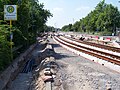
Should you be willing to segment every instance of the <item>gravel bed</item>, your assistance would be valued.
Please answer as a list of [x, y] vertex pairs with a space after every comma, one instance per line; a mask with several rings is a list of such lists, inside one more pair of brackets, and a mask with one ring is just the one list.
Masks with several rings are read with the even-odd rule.
[[55, 90], [105, 90], [109, 89], [114, 90], [120, 90], [120, 73], [114, 71], [110, 69], [99, 64], [93, 62], [84, 58], [84, 57], [79, 56], [69, 51], [68, 51], [64, 48], [63, 48], [57, 44], [52, 40], [49, 41], [53, 42], [53, 46], [56, 53], [55, 56], [56, 60], [59, 65], [59, 70], [57, 74], [57, 76], [54, 83], [55, 86], [59, 86], [59, 88], [54, 86]]
[[[53, 46], [55, 51], [55, 55], [54, 56], [56, 59], [57, 64], [59, 65], [57, 74], [55, 79], [52, 85], [53, 90], [106, 90], [109, 88], [111, 88], [111, 90], [120, 90], [120, 73], [114, 71], [99, 64], [93, 62], [75, 54], [71, 52], [66, 50], [66, 49], [61, 47], [61, 46], [57, 44], [51, 39], [49, 39]], [[34, 75], [30, 73], [26, 74], [19, 74], [17, 78], [14, 80], [10, 90], [45, 90], [45, 85], [41, 77], [37, 77], [37, 75], [41, 72], [37, 72], [36, 75], [37, 78], [31, 76]], [[33, 52], [33, 56], [37, 57], [37, 53], [39, 53], [41, 49], [40, 50], [40, 46], [38, 46]], [[34, 85], [32, 87], [29, 85]], [[32, 79], [33, 81], [31, 81]], [[29, 88], [30, 87], [32, 88]], [[31, 83], [32, 82], [32, 84]]]

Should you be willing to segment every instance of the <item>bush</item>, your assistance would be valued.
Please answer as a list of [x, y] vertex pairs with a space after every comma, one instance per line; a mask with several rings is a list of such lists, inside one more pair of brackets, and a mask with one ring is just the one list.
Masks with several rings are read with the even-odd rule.
[[0, 71], [7, 67], [11, 62], [10, 53], [10, 43], [11, 42], [7, 41], [7, 36], [9, 35], [9, 31], [3, 26], [4, 27], [0, 27]]

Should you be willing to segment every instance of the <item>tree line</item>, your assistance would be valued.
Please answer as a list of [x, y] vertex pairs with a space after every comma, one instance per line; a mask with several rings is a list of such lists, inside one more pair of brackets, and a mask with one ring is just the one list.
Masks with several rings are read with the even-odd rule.
[[76, 21], [73, 25], [71, 24], [63, 26], [62, 29], [64, 31], [75, 31], [83, 33], [93, 34], [104, 35], [112, 35], [113, 32], [115, 35], [116, 30], [116, 26], [118, 28], [120, 28], [120, 13], [117, 7], [116, 7], [111, 4], [109, 4], [105, 3], [105, 0], [104, 0], [100, 2], [99, 2], [93, 11], [90, 12], [87, 16], [83, 18], [78, 21]]
[[[21, 53], [25, 50], [32, 44], [36, 42], [36, 38], [38, 33], [43, 32], [44, 32], [44, 27], [47, 25], [45, 24], [48, 18], [52, 16], [52, 15], [49, 10], [44, 9], [44, 4], [39, 4], [38, 0], [0, 0], [0, 70], [2, 70], [8, 66], [12, 61], [10, 57], [11, 57], [10, 50], [10, 46], [12, 43], [13, 47], [13, 55], [15, 59], [20, 53]], [[18, 5], [18, 9], [17, 12], [18, 14], [17, 19], [18, 17], [17, 21], [13, 21], [12, 23], [13, 41], [14, 42], [10, 43], [10, 32], [9, 21], [4, 21], [4, 5]], [[17, 49], [17, 50], [14, 49], [18, 48]]]

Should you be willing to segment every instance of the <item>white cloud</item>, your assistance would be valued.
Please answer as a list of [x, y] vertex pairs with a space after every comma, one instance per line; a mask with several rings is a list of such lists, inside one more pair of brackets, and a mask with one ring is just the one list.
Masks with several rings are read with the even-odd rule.
[[90, 10], [90, 7], [86, 6], [82, 6], [77, 8], [76, 7], [76, 11], [86, 11]]

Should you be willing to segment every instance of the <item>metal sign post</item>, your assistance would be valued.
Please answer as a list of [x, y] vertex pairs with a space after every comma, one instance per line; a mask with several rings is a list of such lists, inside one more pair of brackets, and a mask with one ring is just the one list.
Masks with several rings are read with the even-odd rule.
[[13, 60], [12, 46], [12, 41], [13, 37], [12, 30], [12, 21], [17, 20], [17, 5], [4, 5], [4, 20], [8, 20], [7, 21], [9, 20], [10, 22], [10, 41], [11, 45], [10, 43], [11, 55], [11, 60]]
[[12, 37], [11, 39], [12, 35], [12, 20], [10, 20], [10, 41], [11, 45], [10, 43], [11, 53], [11, 60], [13, 60], [13, 56], [12, 49]]

